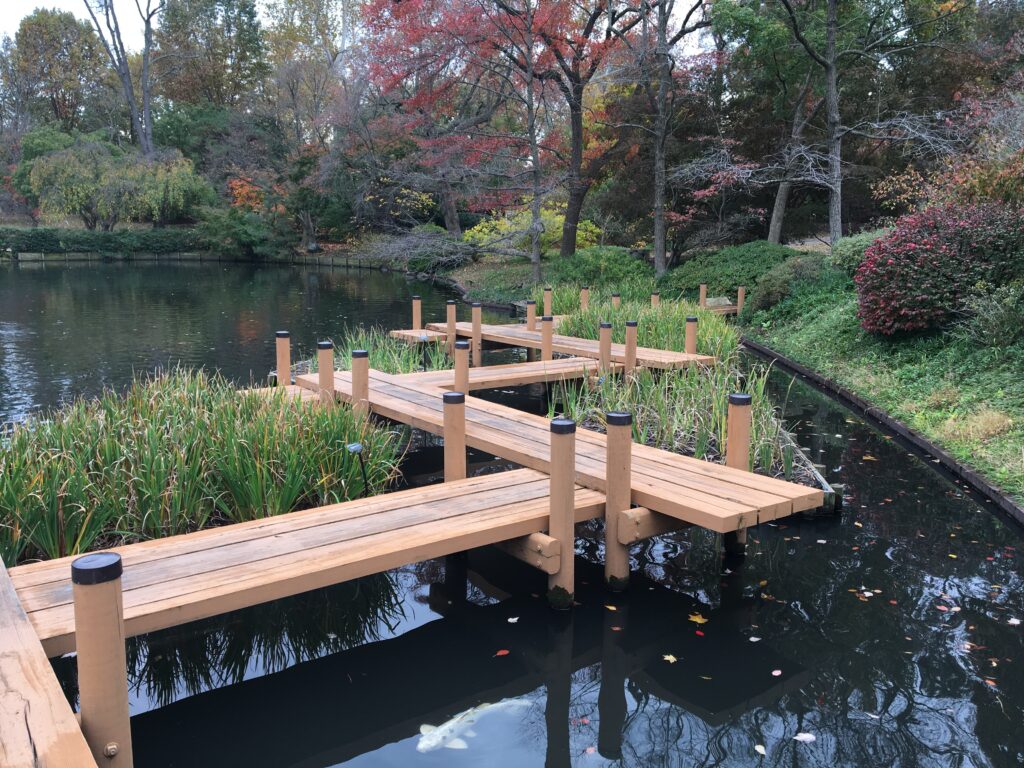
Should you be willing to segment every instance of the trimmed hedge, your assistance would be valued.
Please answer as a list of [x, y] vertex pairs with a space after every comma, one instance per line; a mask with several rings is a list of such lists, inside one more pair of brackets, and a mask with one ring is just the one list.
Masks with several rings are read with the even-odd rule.
[[81, 229], [0, 227], [0, 252], [7, 251], [14, 253], [144, 253], [165, 254], [209, 249], [209, 243], [195, 229], [124, 229], [107, 232]]
[[1017, 208], [999, 204], [973, 205], [950, 204], [932, 207], [900, 219], [892, 233], [869, 247], [855, 277], [859, 303], [858, 315], [865, 330], [884, 335], [942, 327], [952, 321], [962, 304], [979, 284], [1002, 285], [1024, 276], [1024, 219]]
[[775, 266], [798, 253], [793, 249], [763, 241], [756, 241], [741, 245], [726, 247], [716, 251], [701, 252], [666, 275], [660, 282], [661, 289], [671, 297], [680, 296], [696, 298], [701, 283], [708, 284], [709, 295], [733, 295], [739, 286], [750, 288], [755, 285], [759, 277]]

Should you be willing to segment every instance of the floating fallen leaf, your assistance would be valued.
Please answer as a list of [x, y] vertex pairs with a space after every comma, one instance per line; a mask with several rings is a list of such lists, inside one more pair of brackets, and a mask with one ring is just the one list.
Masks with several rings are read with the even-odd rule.
[[776, 669], [771, 672], [772, 677], [778, 677], [782, 675], [782, 670], [780, 669]]
[[894, 605], [894, 606], [898, 604], [896, 600], [890, 600], [889, 603], [890, 605]]
[[519, 619], [519, 617], [510, 617], [507, 619], [508, 623], [513, 624], [517, 623]]
[[699, 625], [701, 625], [709, 621], [699, 613], [694, 613], [689, 615], [689, 621], [696, 623]]
[[793, 739], [801, 743], [810, 743], [816, 741], [816, 737], [812, 734], [804, 732], [797, 734]]
[[707, 676], [701, 675], [700, 677], [701, 679], [709, 681], [713, 679], [711, 676]]
[[605, 608], [610, 611], [617, 611], [617, 607], [613, 605], [609, 605], [607, 604], [606, 603]]
[[1017, 618], [1010, 618], [1007, 623], [1012, 626], [1017, 626], [1021, 624], [1021, 620]]
[[857, 521], [853, 523], [855, 527], [862, 528], [863, 526], [861, 522]]
[[942, 605], [938, 605], [937, 604], [936, 609], [943, 612], [948, 612], [949, 610], [950, 609], [946, 606]]
[[621, 626], [614, 625], [610, 627], [611, 631], [613, 631], [617, 632], [622, 630]]
[[763, 756], [766, 756], [766, 748], [762, 745], [759, 744], [754, 747], [755, 752]]
[[510, 651], [506, 649], [500, 649], [493, 655], [496, 657], [501, 657], [506, 656], [510, 654]]
[[593, 746], [588, 746], [585, 750], [586, 755], [587, 754], [593, 754], [596, 752], [596, 748]]
[[877, 461], [879, 460], [871, 455], [865, 454], [863, 457], [863, 461]]
[[767, 585], [767, 580], [762, 580], [759, 582], [759, 586], [763, 587]]
[[828, 542], [824, 539], [818, 539], [817, 542], [819, 544], [825, 544]]
[[762, 639], [761, 638], [756, 636], [751, 636], [749, 639], [750, 642], [754, 642], [754, 643], [758, 642]]
[[951, 553], [947, 556], [952, 559], [957, 559], [957, 555], [952, 553]]
[[697, 636], [704, 637], [705, 635], [705, 633], [704, 632], [700, 630], [696, 630], [695, 633]]
[[663, 660], [671, 664], [677, 663], [678, 659], [674, 655], [670, 654], [663, 655]]

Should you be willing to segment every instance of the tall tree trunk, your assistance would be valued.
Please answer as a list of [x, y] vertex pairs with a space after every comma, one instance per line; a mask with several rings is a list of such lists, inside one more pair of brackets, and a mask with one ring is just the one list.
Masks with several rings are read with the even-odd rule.
[[300, 220], [302, 227], [302, 235], [301, 246], [304, 251], [308, 253], [314, 253], [319, 251], [315, 223], [312, 214], [308, 211], [304, 210], [299, 213]]
[[670, 10], [664, 1], [658, 4], [658, 19], [656, 60], [658, 83], [655, 101], [656, 107], [654, 145], [654, 192], [653, 209], [654, 261], [656, 276], [661, 277], [667, 270], [666, 245], [665, 197], [666, 183], [666, 156], [665, 148], [668, 130], [668, 94], [671, 74], [668, 47], [667, 32]]
[[454, 237], [461, 237], [462, 232], [457, 209], [455, 191], [447, 180], [443, 178], [440, 186], [439, 195], [441, 208], [446, 230]]
[[[530, 254], [532, 279], [535, 284], [542, 282], [541, 251], [541, 238], [544, 228], [542, 217], [542, 173], [537, 125], [537, 113], [535, 100], [535, 77], [532, 53], [534, 43], [532, 35], [528, 33], [525, 42], [527, 64], [526, 71], [526, 96], [528, 137], [530, 142], [532, 194], [531, 205], [531, 222], [530, 229], [531, 250]], [[532, 31], [533, 19], [532, 5], [528, 4], [530, 15], [527, 24], [527, 29]]]
[[838, 0], [828, 0], [826, 51], [825, 55], [828, 169], [829, 181], [829, 226], [830, 244], [834, 247], [842, 235], [842, 173], [841, 160], [842, 130], [839, 103], [838, 73], [836, 43], [838, 24]]
[[788, 200], [792, 187], [792, 182], [784, 179], [779, 185], [774, 203], [771, 217], [768, 237], [768, 241], [775, 244], [780, 244], [784, 221]]
[[568, 258], [573, 256], [576, 250], [578, 224], [582, 213], [583, 204], [590, 185], [582, 179], [584, 133], [583, 120], [583, 93], [584, 87], [581, 82], [572, 82], [568, 103], [570, 114], [570, 135], [571, 147], [567, 182], [569, 194], [560, 247], [560, 258]]

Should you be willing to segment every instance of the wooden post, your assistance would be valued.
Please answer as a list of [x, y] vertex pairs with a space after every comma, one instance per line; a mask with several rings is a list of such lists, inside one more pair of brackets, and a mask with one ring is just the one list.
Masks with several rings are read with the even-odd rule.
[[469, 389], [468, 378], [470, 347], [470, 342], [465, 340], [456, 341], [455, 348], [455, 370], [454, 391], [466, 393]]
[[707, 295], [707, 284], [700, 284], [699, 289], [699, 299], [698, 303], [701, 308], [706, 307]]
[[420, 295], [412, 295], [412, 330], [422, 330], [422, 303]]
[[355, 413], [365, 416], [369, 413], [369, 377], [368, 350], [353, 350], [351, 358], [352, 394], [352, 406]]
[[467, 474], [465, 413], [465, 394], [461, 392], [445, 392], [443, 396], [443, 430], [444, 452], [444, 482], [465, 479]]
[[482, 304], [475, 301], [472, 305], [472, 366], [477, 367], [482, 366], [482, 335], [481, 330]]
[[129, 712], [122, 588], [122, 562], [118, 553], [98, 552], [74, 559], [71, 567], [79, 696], [82, 730], [98, 765], [116, 768], [132, 768], [133, 755]]
[[660, 292], [653, 292], [651, 295], [651, 307], [658, 307], [660, 304]]
[[553, 291], [551, 287], [544, 287], [543, 296], [543, 316], [553, 316]]
[[[726, 466], [750, 472], [750, 452], [752, 409], [752, 397], [748, 394], [733, 393], [729, 395], [728, 403], [726, 450]], [[731, 534], [725, 534], [724, 540], [726, 551], [742, 552], [745, 547], [747, 539], [747, 529], [743, 528]]]
[[548, 601], [554, 608], [567, 609], [572, 607], [574, 592], [574, 565], [575, 527], [574, 508], [575, 486], [575, 441], [576, 423], [570, 419], [556, 418], [550, 422], [550, 500], [548, 534], [561, 543], [561, 562], [558, 572], [549, 576]]
[[278, 387], [290, 386], [292, 382], [291, 375], [290, 333], [287, 331], [276, 331], [276, 378]]
[[621, 304], [621, 295], [618, 293], [613, 293], [611, 296], [611, 301], [613, 309], [618, 309]]
[[536, 331], [536, 300], [528, 300], [526, 303], [526, 329], [529, 331]]
[[600, 674], [600, 687], [598, 695], [598, 725], [597, 750], [601, 756], [613, 761], [621, 761], [623, 734], [626, 727], [628, 708], [626, 693], [629, 668], [629, 660], [622, 646], [624, 631], [629, 619], [629, 602], [613, 606], [616, 611], [604, 610], [603, 615]]
[[745, 292], [746, 294], [745, 286], [739, 286], [737, 293], [737, 316], [742, 312], [745, 301]]
[[542, 330], [542, 338], [541, 361], [551, 361], [553, 356], [553, 316], [547, 315], [542, 318], [541, 326]]
[[612, 324], [608, 322], [600, 322], [599, 339], [599, 370], [603, 372], [607, 371], [610, 367], [611, 361]]
[[613, 590], [621, 590], [627, 585], [629, 577], [629, 555], [627, 547], [620, 542], [618, 534], [619, 515], [631, 507], [632, 414], [625, 412], [608, 412], [605, 417], [607, 433], [606, 440], [605, 581]]
[[334, 346], [332, 341], [320, 341], [318, 345], [318, 382], [321, 402], [330, 405], [334, 404]]
[[698, 318], [695, 316], [688, 316], [686, 319], [685, 332], [685, 352], [688, 354], [696, 354], [697, 350], [697, 328]]
[[457, 339], [457, 332], [456, 328], [457, 318], [457, 303], [454, 299], [446, 301], [446, 344], [449, 355], [454, 356], [454, 345]]
[[626, 321], [625, 328], [625, 363], [624, 368], [626, 373], [632, 373], [636, 366], [638, 325], [638, 321], [634, 320]]
[[583, 286], [580, 291], [580, 309], [585, 312], [589, 306], [590, 291], [589, 286]]

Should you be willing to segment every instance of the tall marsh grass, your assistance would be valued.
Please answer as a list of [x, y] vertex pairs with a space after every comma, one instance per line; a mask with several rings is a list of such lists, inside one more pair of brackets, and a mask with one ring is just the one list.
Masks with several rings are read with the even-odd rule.
[[[405, 341], [391, 337], [387, 330], [377, 327], [356, 326], [344, 329], [339, 339], [335, 339], [335, 369], [340, 370], [349, 370], [351, 366], [351, 352], [360, 349], [369, 351], [369, 363], [371, 368], [388, 374], [403, 374], [426, 370], [439, 370], [453, 368], [454, 362], [448, 355], [444, 343], [409, 344]], [[310, 371], [319, 370], [315, 355], [307, 364]]]
[[[137, 380], [124, 395], [109, 392], [96, 399], [80, 400], [15, 427], [0, 445], [0, 558], [8, 565], [24, 560], [75, 555], [94, 548], [189, 532], [212, 525], [249, 520], [377, 493], [386, 488], [395, 476], [401, 450], [398, 438], [345, 408], [328, 409], [284, 397], [243, 391], [218, 376], [178, 370]], [[365, 489], [358, 459], [346, 450], [347, 443], [362, 442], [368, 485]]]

